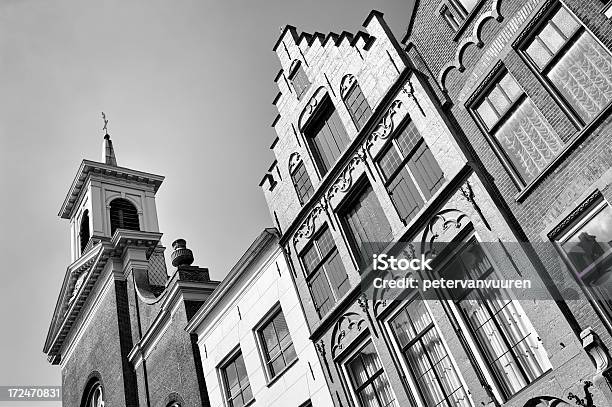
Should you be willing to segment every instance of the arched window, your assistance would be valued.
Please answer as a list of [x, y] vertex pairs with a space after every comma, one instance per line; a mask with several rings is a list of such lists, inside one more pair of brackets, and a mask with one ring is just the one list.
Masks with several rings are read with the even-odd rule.
[[80, 246], [81, 253], [83, 253], [86, 246], [89, 241], [90, 237], [89, 218], [89, 211], [85, 210], [82, 215], [81, 219], [79, 232]]
[[117, 198], [110, 203], [110, 212], [111, 234], [112, 236], [114, 234], [117, 228], [140, 231], [139, 219], [137, 209], [132, 203], [125, 199], [121, 198]]
[[93, 379], [87, 387], [81, 405], [83, 407], [105, 407], [103, 388], [99, 380]]
[[299, 200], [302, 205], [311, 197], [314, 192], [314, 188], [306, 170], [305, 166], [298, 153], [294, 153], [290, 158], [289, 167], [290, 174]]
[[372, 114], [372, 111], [356, 79], [353, 75], [349, 74], [343, 77], [340, 90], [341, 96], [358, 131], [361, 130]]

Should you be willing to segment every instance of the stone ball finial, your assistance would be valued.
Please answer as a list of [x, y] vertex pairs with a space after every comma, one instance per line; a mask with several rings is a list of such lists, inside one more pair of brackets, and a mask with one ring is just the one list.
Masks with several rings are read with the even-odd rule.
[[194, 260], [193, 254], [191, 250], [186, 247], [186, 241], [183, 239], [177, 239], [171, 244], [174, 250], [171, 255], [171, 259], [173, 267], [178, 267], [182, 265], [188, 266], [192, 264]]

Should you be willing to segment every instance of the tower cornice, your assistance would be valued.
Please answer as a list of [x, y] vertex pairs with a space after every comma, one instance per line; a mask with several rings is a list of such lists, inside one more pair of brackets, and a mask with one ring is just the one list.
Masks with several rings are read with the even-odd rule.
[[60, 209], [58, 216], [65, 219], [69, 219], [91, 174], [99, 174], [115, 178], [119, 180], [135, 182], [152, 186], [155, 193], [158, 190], [164, 180], [163, 176], [131, 169], [102, 163], [88, 160], [83, 160]]

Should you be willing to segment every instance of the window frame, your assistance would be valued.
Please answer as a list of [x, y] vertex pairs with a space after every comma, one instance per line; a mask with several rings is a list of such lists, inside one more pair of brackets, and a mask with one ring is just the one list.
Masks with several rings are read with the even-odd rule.
[[[409, 221], [415, 218], [416, 214], [411, 217], [404, 219], [400, 212], [397, 204], [393, 198], [391, 193], [388, 188], [405, 168], [412, 183], [413, 184], [422, 200], [419, 211], [424, 207], [431, 198], [427, 198], [408, 164], [421, 146], [425, 144], [429, 150], [429, 147], [421, 134], [419, 132], [420, 140], [406, 153], [403, 152], [397, 139], [406, 129], [413, 122], [408, 115], [402, 121], [395, 131], [393, 131], [389, 138], [373, 158], [373, 162], [376, 168], [398, 216], [404, 225], [408, 225]], [[400, 163], [396, 169], [388, 176], [386, 176], [381, 165], [382, 158], [393, 148], [401, 159]], [[443, 181], [432, 195], [433, 196], [444, 184], [445, 177], [444, 172], [438, 163], [441, 172]]]
[[[298, 254], [298, 258], [306, 284], [307, 284], [317, 314], [321, 320], [329, 314], [336, 304], [350, 292], [351, 285], [348, 277], [348, 273], [340, 255], [336, 241], [328, 225], [324, 223], [313, 236], [307, 244], [302, 248]], [[312, 290], [312, 281], [319, 271], [323, 272], [330, 289], [334, 302], [328, 311], [322, 313], [314, 300], [314, 296]], [[325, 266], [327, 262], [335, 253], [340, 257], [340, 261], [349, 281], [349, 287], [346, 293], [340, 296], [333, 287], [334, 285]], [[334, 244], [334, 248], [324, 255], [318, 246], [318, 240], [327, 230], [329, 232]], [[314, 247], [320, 259], [316, 266], [309, 273], [304, 261], [305, 254]]]
[[[243, 407], [250, 405], [255, 401], [255, 397], [246, 366], [240, 344], [239, 344], [229, 352], [221, 361], [216, 368], [222, 393], [224, 405], [230, 407], [230, 397], [226, 370], [228, 366], [234, 363], [240, 357], [242, 357], [245, 368], [246, 376], [251, 393], [251, 399], [244, 401]], [[242, 395], [244, 390], [240, 385], [240, 394]]]
[[[441, 295], [441, 300], [445, 300], [449, 304], [450, 316], [447, 312], [448, 317], [453, 319], [458, 326], [469, 350], [473, 355], [478, 366], [473, 367], [480, 370], [498, 402], [506, 403], [544, 377], [552, 368], [546, 370], [531, 382], [527, 381], [525, 386], [513, 394], [508, 395], [502, 384], [502, 380], [492, 368], [483, 348], [458, 305], [456, 300], [449, 296], [447, 289], [438, 290]], [[435, 265], [434, 270], [444, 270], [472, 241], [476, 241], [491, 265], [491, 271], [486, 273], [486, 276], [495, 275], [500, 268], [486, 246], [482, 245], [483, 241], [475, 230], [471, 227], [466, 230], [461, 231], [453, 242], [458, 245], [447, 251], [443, 251], [437, 258], [443, 258], [441, 262]], [[511, 300], [524, 314], [524, 310], [518, 301], [512, 290], [506, 290]], [[503, 335], [503, 340], [507, 347], [508, 340], [503, 329], [499, 328], [496, 323], [496, 327]], [[477, 288], [475, 288], [462, 295], [462, 299]], [[527, 320], [533, 329], [533, 333], [537, 333], [530, 320]], [[494, 316], [487, 307], [493, 321]], [[508, 346], [508, 352], [512, 350], [512, 346]], [[520, 373], [524, 375], [522, 366]], [[477, 279], [483, 279], [483, 274]], [[514, 360], [519, 360], [513, 354]], [[433, 277], [440, 277], [438, 273]]]
[[[528, 181], [524, 180], [503, 147], [495, 137], [496, 131], [503, 126], [522, 104], [529, 100], [533, 103], [535, 108], [539, 110], [519, 81], [510, 73], [504, 65], [500, 61], [492, 70], [490, 75], [483, 87], [476, 92], [465, 105], [469, 113], [479, 129], [484, 135], [489, 145], [521, 194], [539, 180], [542, 175], [548, 171], [548, 169], [563, 153], [568, 144], [562, 140], [563, 144], [562, 148], [532, 180]], [[476, 108], [489, 94], [494, 88], [498, 87], [500, 80], [506, 74], [510, 75], [515, 81], [521, 89], [522, 93], [511, 106], [511, 107], [501, 114], [496, 123], [489, 129], [476, 110]]]
[[[420, 292], [416, 291], [411, 293], [394, 309], [384, 318], [385, 333], [391, 342], [391, 346], [402, 369], [411, 393], [415, 396], [416, 401], [419, 407], [427, 407], [427, 403], [422, 391], [419, 386], [416, 378], [417, 374], [407, 360], [405, 353], [408, 348], [415, 343], [419, 342], [421, 338], [431, 330], [435, 330], [455, 371], [470, 405], [474, 406], [469, 389], [448, 346], [447, 342], [427, 302], [423, 297]], [[399, 342], [395, 334], [390, 322], [409, 306], [413, 301], [423, 301], [425, 307], [430, 316], [431, 322], [426, 328], [408, 343], [402, 347]], [[434, 365], [428, 355], [427, 357], [433, 369]], [[446, 392], [441, 384], [440, 387], [446, 397]], [[435, 378], [439, 375], [434, 371]]]
[[392, 240], [394, 236], [393, 228], [391, 222], [384, 209], [372, 182], [365, 173], [355, 181], [353, 186], [337, 207], [335, 212], [339, 221], [341, 234], [350, 254], [354, 265], [359, 273], [363, 274], [372, 264], [366, 260], [364, 265], [361, 264], [362, 260], [362, 253], [358, 246], [351, 228], [346, 219], [348, 214], [354, 206], [367, 190], [370, 189], [381, 208], [381, 213], [385, 218], [389, 226], [389, 238]]
[[[584, 33], [591, 35], [596, 42], [606, 51], [612, 56], [612, 51], [606, 46], [601, 41], [572, 10], [561, 1], [557, 1], [552, 5], [540, 17], [536, 24], [528, 28], [520, 41], [513, 47], [524, 62], [534, 74], [538, 80], [551, 96], [573, 124], [580, 130], [586, 127], [591, 123], [596, 121], [607, 109], [612, 103], [610, 101], [607, 106], [603, 107], [598, 114], [589, 121], [582, 119], [577, 111], [565, 97], [561, 93], [548, 77], [548, 73]], [[528, 46], [534, 41], [539, 41], [537, 37], [541, 30], [547, 26], [549, 22], [556, 26], [552, 21], [552, 17], [558, 12], [560, 8], [564, 8], [579, 25], [575, 32], [566, 40], [562, 46], [541, 70], [533, 59], [528, 55], [527, 50]], [[559, 28], [554, 28], [559, 32]]]
[[[353, 76], [353, 82], [350, 86], [344, 93], [341, 98], [358, 133], [364, 128], [369, 120], [373, 115], [373, 111], [365, 95], [358, 82], [356, 77]], [[356, 113], [350, 104], [349, 98], [354, 95], [353, 94], [355, 91], [358, 99], [360, 94], [365, 104], [366, 104], [367, 108], [365, 112], [361, 117], [357, 117]], [[364, 120], [363, 124], [359, 123], [360, 118]]]
[[[305, 205], [315, 193], [315, 189], [304, 162], [303, 159], [300, 158], [299, 162], [290, 170], [290, 177], [292, 181], [295, 191], [301, 206]], [[307, 190], [311, 190], [308, 197], [305, 198], [301, 196], [299, 191], [298, 184], [296, 181], [295, 176], [300, 168], [303, 168], [304, 173], [307, 179], [310, 184], [310, 188], [307, 188]]]
[[[300, 60], [294, 60], [288, 76], [288, 80], [290, 81], [293, 88], [295, 92], [297, 100], [300, 101], [304, 95], [308, 92], [312, 84], [309, 79], [304, 69]], [[302, 75], [302, 79], [309, 83], [303, 88], [299, 91], [295, 84], [296, 83], [295, 79], [298, 75]]]
[[[576, 214], [576, 218], [566, 227], [561, 230], [550, 238], [570, 272], [572, 276], [596, 311], [608, 331], [612, 332], [612, 316], [600, 306], [598, 299], [586, 288], [583, 278], [587, 276], [590, 270], [585, 270], [579, 271], [571, 260], [562, 246], [572, 236], [594, 218], [607, 207], [612, 208], [612, 204], [604, 197], [600, 194], [596, 194], [598, 195], [594, 202], [588, 205], [582, 211], [579, 206], [571, 213]], [[612, 256], [611, 254], [605, 257]]]
[[[330, 172], [352, 143], [352, 141], [348, 134], [347, 128], [339, 115], [338, 110], [335, 105], [328, 92], [318, 105], [315, 111], [306, 124], [301, 130], [302, 136], [305, 142], [306, 148], [314, 164], [315, 169], [320, 180], [321, 180]], [[323, 127], [322, 120], [325, 116], [325, 123], [327, 123], [333, 114], [337, 114], [339, 123], [341, 125], [347, 140], [346, 144], [335, 159], [329, 163], [329, 168], [324, 162], [321, 152], [316, 144], [315, 139]], [[317, 133], [312, 130], [318, 128]]]
[[[267, 386], [269, 386], [279, 378], [296, 363], [299, 359], [288, 324], [287, 325], [287, 330], [289, 338], [291, 342], [289, 346], [293, 346], [295, 357], [289, 361], [285, 361], [285, 366], [273, 375], [271, 372], [270, 364], [274, 361], [270, 359], [263, 335], [263, 331], [269, 324], [274, 322], [275, 318], [279, 315], [282, 315], [287, 324], [287, 320], [283, 311], [280, 302], [277, 302], [264, 316], [256, 325], [253, 329], [261, 361], [264, 367], [267, 382]], [[274, 360], [280, 357], [285, 358], [285, 354], [281, 346], [276, 329], [274, 325], [274, 329], [280, 350], [280, 352]]]
[[[362, 390], [368, 386], [378, 378], [383, 375], [386, 375], [390, 391], [394, 398], [393, 406], [398, 407], [399, 405], [397, 396], [394, 390], [386, 370], [380, 358], [380, 353], [374, 341], [370, 335], [362, 334], [360, 337], [355, 339], [355, 349], [344, 355], [339, 362], [340, 367], [342, 371], [342, 379], [346, 384], [354, 406], [363, 407], [360, 401], [358, 393], [358, 389], [354, 387], [353, 379], [348, 369], [348, 363], [360, 352], [371, 343], [381, 363], [382, 367], [381, 371], [378, 371], [363, 384], [358, 388]], [[376, 398], [378, 402], [378, 393], [376, 393]]]

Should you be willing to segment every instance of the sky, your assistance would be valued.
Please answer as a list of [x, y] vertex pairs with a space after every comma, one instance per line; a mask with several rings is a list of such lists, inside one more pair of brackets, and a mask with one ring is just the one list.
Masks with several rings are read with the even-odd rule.
[[210, 268], [212, 277], [221, 280], [263, 228], [273, 225], [258, 183], [274, 157], [269, 147], [275, 135], [271, 124], [277, 113], [271, 102], [278, 91], [272, 79], [280, 68], [272, 48], [284, 24], [290, 24], [305, 32], [357, 31], [372, 8], [383, 12], [396, 37], [402, 38], [411, 12], [411, 0], [315, 0], [311, 1], [161, 0], [0, 0], [0, 227], [0, 252], [3, 264], [0, 291], [0, 353], [0, 385], [60, 385], [60, 368], [48, 364], [41, 350], [65, 271], [69, 261], [69, 223], [56, 215], [82, 159], [101, 160], [102, 132], [101, 110], [106, 113], [119, 165], [166, 176], [156, 198], [160, 228], [169, 258], [172, 240], [182, 237], [195, 254], [195, 264]]

